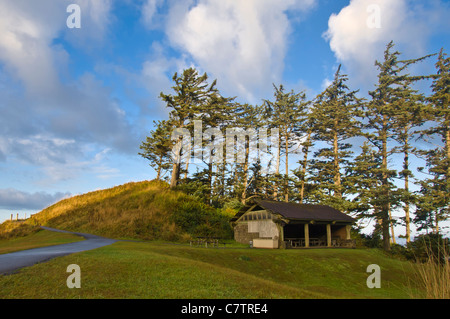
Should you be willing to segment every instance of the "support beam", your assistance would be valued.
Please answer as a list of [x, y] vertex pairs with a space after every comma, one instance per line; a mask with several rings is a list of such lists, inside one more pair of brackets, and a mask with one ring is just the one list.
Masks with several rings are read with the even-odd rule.
[[327, 238], [327, 247], [331, 247], [331, 224], [326, 224]]
[[309, 225], [310, 224], [306, 223], [304, 225], [304, 231], [305, 243], [305, 247], [309, 247]]

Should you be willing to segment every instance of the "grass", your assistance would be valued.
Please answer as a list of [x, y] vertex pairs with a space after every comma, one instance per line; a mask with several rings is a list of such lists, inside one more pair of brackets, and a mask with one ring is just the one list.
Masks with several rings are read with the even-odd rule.
[[[348, 249], [332, 250], [325, 249], [297, 250], [265, 250], [242, 248], [193, 248], [183, 244], [170, 244], [158, 242], [117, 242], [112, 245], [89, 251], [58, 258], [23, 269], [19, 273], [8, 276], [0, 276], [0, 298], [163, 298], [168, 299], [191, 298], [333, 298], [409, 298], [408, 289], [419, 287], [406, 285], [415, 274], [411, 263], [390, 258], [379, 250]], [[378, 289], [369, 289], [366, 285], [366, 266], [374, 263], [380, 265], [382, 287]], [[68, 274], [65, 270], [69, 264], [78, 264], [81, 269], [81, 289], [70, 289], [65, 285]]]
[[232, 238], [232, 230], [228, 222], [231, 217], [230, 213], [217, 210], [202, 203], [197, 199], [180, 191], [171, 190], [165, 182], [153, 181], [133, 182], [107, 189], [88, 193], [63, 200], [34, 215], [25, 222], [30, 226], [43, 225], [66, 230], [89, 233], [111, 238], [128, 238], [149, 240], [186, 241], [196, 236], [210, 235], [217, 237]]
[[35, 248], [40, 247], [49, 246], [73, 242], [84, 240], [82, 237], [66, 233], [61, 233], [44, 230], [40, 230], [26, 236], [0, 240], [0, 254], [8, 253], [16, 251]]
[[449, 258], [450, 254], [445, 246], [439, 246], [437, 255], [433, 253], [430, 247], [426, 247], [427, 259], [426, 261], [417, 263], [417, 280], [424, 288], [425, 294], [425, 298], [430, 299], [450, 299], [450, 260]]
[[[170, 190], [165, 183], [154, 181], [131, 183], [62, 200], [25, 221], [0, 223], [0, 253], [82, 240], [74, 235], [39, 230], [39, 225], [115, 238], [140, 239], [140, 242], [117, 242], [109, 246], [53, 259], [47, 262], [22, 269], [14, 275], [0, 276], [0, 298], [178, 298], [284, 298], [427, 298], [427, 284], [418, 277], [418, 267], [413, 263], [395, 259], [378, 249], [334, 249], [272, 250], [252, 249], [231, 240], [231, 230], [228, 221], [233, 212], [217, 210], [199, 202], [196, 198], [179, 191]], [[211, 235], [228, 239], [226, 248], [211, 248], [191, 247], [185, 242], [197, 235]], [[66, 270], [69, 264], [78, 264], [81, 268], [82, 289], [69, 289], [66, 285], [68, 274]], [[378, 264], [381, 269], [381, 289], [369, 289], [365, 283], [369, 275], [366, 270], [369, 264]]]

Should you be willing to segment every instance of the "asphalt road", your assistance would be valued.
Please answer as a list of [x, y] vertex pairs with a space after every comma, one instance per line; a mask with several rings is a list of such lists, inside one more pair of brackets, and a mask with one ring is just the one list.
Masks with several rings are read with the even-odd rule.
[[21, 268], [31, 266], [35, 264], [47, 261], [54, 258], [67, 255], [78, 252], [90, 250], [112, 244], [118, 240], [105, 238], [94, 235], [82, 233], [78, 233], [60, 230], [47, 227], [41, 227], [41, 228], [52, 231], [70, 233], [84, 237], [84, 241], [32, 249], [20, 251], [4, 254], [0, 254], [0, 274], [11, 274]]

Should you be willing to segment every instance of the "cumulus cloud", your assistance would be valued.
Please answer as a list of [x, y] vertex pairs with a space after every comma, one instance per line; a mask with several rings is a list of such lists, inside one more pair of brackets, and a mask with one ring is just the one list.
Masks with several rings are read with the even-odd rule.
[[339, 13], [330, 15], [328, 29], [323, 36], [329, 41], [330, 47], [339, 62], [343, 63], [360, 84], [373, 83], [376, 72], [374, 65], [375, 60], [382, 60], [387, 43], [393, 40], [399, 50], [409, 57], [414, 58], [433, 52], [427, 52], [427, 39], [434, 28], [446, 19], [439, 1], [432, 1], [426, 4], [416, 2], [408, 0], [351, 0], [348, 6], [344, 7]]
[[[171, 46], [187, 54], [200, 69], [206, 70], [211, 77], [218, 79], [219, 88], [224, 88], [228, 95], [237, 95], [245, 99], [258, 103], [262, 93], [271, 92], [272, 83], [280, 81], [284, 66], [283, 61], [288, 45], [287, 40], [291, 30], [291, 22], [286, 11], [302, 13], [308, 11], [315, 5], [316, 1], [312, 0], [287, 0], [282, 2], [273, 0], [252, 0], [240, 1], [226, 0], [220, 1], [206, 0], [170, 2], [164, 26], [164, 30]], [[150, 0], [146, 2], [147, 16], [154, 17], [158, 1]]]
[[[60, 1], [44, 0], [40, 1], [6, 0], [0, 3], [0, 113], [0, 132], [3, 137], [8, 137], [9, 153], [0, 149], [0, 160], [23, 155], [27, 159], [37, 159], [30, 155], [36, 149], [27, 149], [28, 145], [23, 145], [23, 141], [40, 141], [42, 150], [34, 154], [46, 154], [42, 158], [49, 159], [54, 153], [64, 159], [62, 153], [67, 151], [67, 145], [54, 145], [51, 149], [48, 144], [58, 140], [70, 141], [72, 154], [80, 155], [81, 144], [95, 144], [105, 147], [112, 147], [116, 150], [126, 152], [134, 152], [137, 145], [132, 129], [118, 100], [112, 98], [112, 92], [90, 72], [74, 77], [63, 78], [62, 74], [67, 70], [71, 56], [60, 46], [53, 43], [60, 36], [84, 49], [87, 41], [96, 42], [105, 34], [110, 17], [111, 0], [94, 0]], [[80, 5], [82, 17], [82, 29], [68, 29], [66, 25], [67, 12], [65, 7], [73, 2]], [[44, 140], [35, 136], [47, 136]], [[3, 145], [7, 144], [3, 138]], [[34, 161], [39, 164], [43, 161]]]
[[20, 209], [41, 210], [47, 207], [64, 198], [70, 197], [72, 195], [69, 193], [63, 193], [59, 192], [54, 194], [50, 194], [45, 192], [36, 192], [32, 193], [20, 191], [12, 188], [8, 188], [4, 189], [0, 189], [0, 208], [5, 209]]

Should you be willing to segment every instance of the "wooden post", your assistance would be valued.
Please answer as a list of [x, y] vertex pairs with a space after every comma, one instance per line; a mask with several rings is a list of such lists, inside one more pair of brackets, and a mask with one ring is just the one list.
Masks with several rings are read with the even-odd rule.
[[326, 224], [327, 238], [327, 247], [331, 247], [331, 224]]
[[306, 223], [304, 225], [304, 231], [305, 243], [305, 247], [309, 247], [309, 225], [310, 224]]
[[18, 221], [19, 217], [18, 218], [19, 214], [18, 212], [16, 215], [16, 221]]
[[13, 214], [11, 214], [11, 216], [10, 220], [13, 221]]

